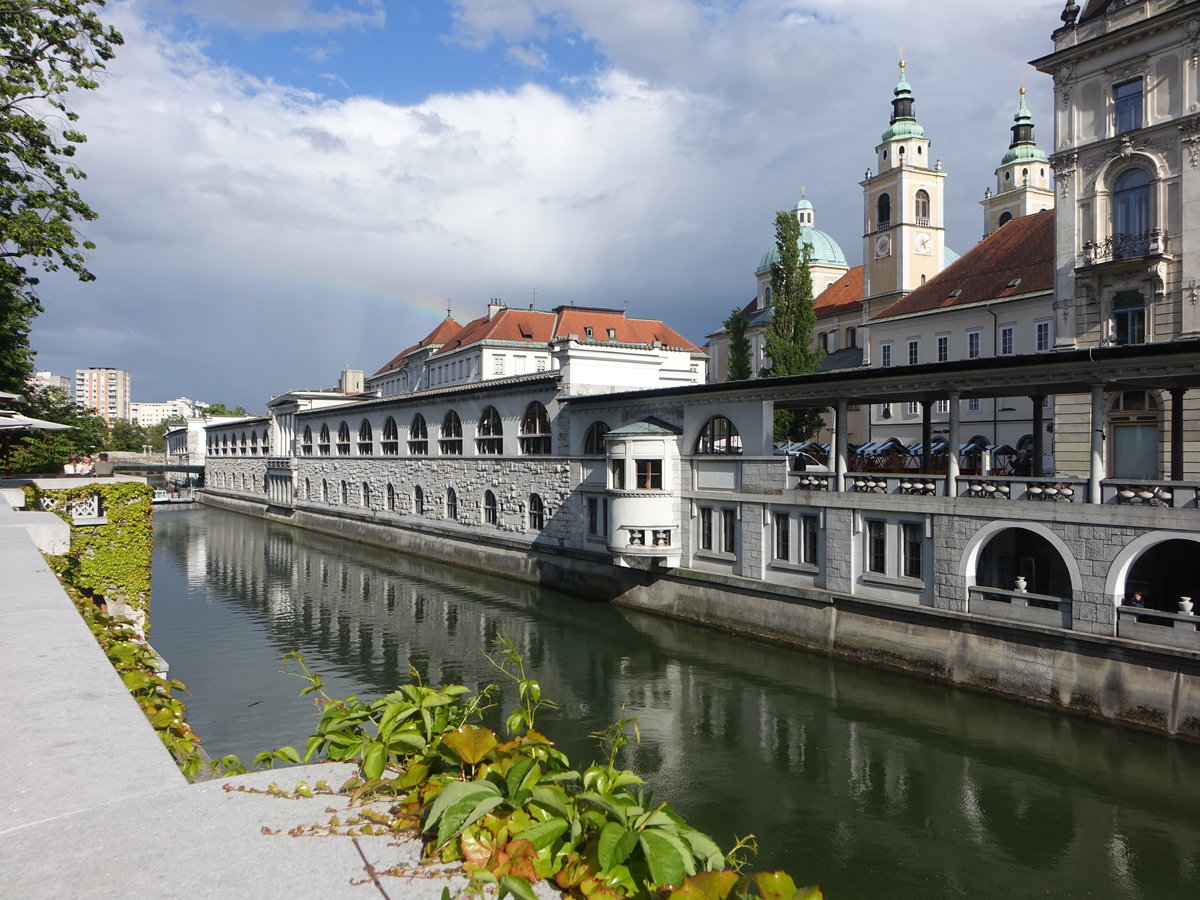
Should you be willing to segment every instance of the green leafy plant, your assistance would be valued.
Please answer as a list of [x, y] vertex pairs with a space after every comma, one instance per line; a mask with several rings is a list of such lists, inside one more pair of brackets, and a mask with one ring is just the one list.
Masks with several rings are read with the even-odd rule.
[[[308, 740], [303, 758], [357, 762], [359, 773], [341, 788], [362, 810], [344, 833], [418, 832], [425, 838], [427, 855], [446, 863], [461, 862], [475, 889], [494, 884], [500, 897], [535, 900], [531, 885], [549, 879], [569, 896], [591, 900], [676, 894], [683, 900], [762, 897], [777, 900], [820, 898], [818, 888], [798, 889], [783, 872], [739, 876], [743, 855], [754, 848], [753, 837], [740, 839], [728, 855], [708, 836], [687, 824], [667, 803], [656, 803], [640, 775], [616, 766], [622, 748], [639, 737], [635, 718], [622, 718], [596, 735], [605, 760], [578, 772], [548, 738], [533, 728], [539, 710], [553, 706], [524, 668], [524, 660], [508, 638], [500, 638], [492, 663], [518, 686], [518, 705], [506, 718], [507, 741], [480, 722], [493, 686], [473, 694], [462, 684], [434, 688], [415, 681], [375, 701], [329, 698], [320, 675], [310, 671], [298, 654], [290, 654], [323, 710], [315, 732]], [[257, 756], [256, 765], [289, 760], [288, 748]], [[380, 801], [391, 803], [385, 814], [365, 804]], [[345, 826], [335, 818], [329, 828]]]

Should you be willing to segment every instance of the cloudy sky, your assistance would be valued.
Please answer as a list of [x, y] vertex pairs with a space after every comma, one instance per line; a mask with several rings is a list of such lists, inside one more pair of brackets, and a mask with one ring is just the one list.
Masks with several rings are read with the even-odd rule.
[[482, 314], [491, 296], [515, 306], [601, 305], [665, 320], [696, 342], [754, 294], [754, 266], [771, 241], [774, 210], [792, 207], [805, 186], [821, 227], [840, 243], [852, 263], [861, 262], [861, 179], [887, 121], [902, 46], [921, 121], [947, 171], [948, 242], [961, 253], [979, 240], [980, 200], [1004, 151], [1022, 77], [1044, 149], [1051, 145], [1050, 81], [1026, 63], [1048, 51], [1060, 0], [924, 0], [417, 0], [110, 0], [106, 15], [127, 40], [96, 91], [73, 98], [89, 140], [79, 158], [89, 176], [81, 190], [102, 218], [87, 225], [94, 284], [48, 276], [33, 337], [38, 367], [69, 375], [80, 366], [114, 366], [132, 371], [135, 400], [164, 400], [181, 396], [262, 410], [268, 397], [288, 389], [331, 387], [343, 367], [373, 371], [434, 327], [450, 306], [461, 323]]

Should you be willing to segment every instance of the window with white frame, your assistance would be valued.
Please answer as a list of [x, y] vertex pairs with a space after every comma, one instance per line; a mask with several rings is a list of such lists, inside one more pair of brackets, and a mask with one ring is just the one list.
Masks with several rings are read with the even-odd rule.
[[788, 562], [791, 557], [791, 517], [786, 513], [776, 512], [773, 517], [774, 525], [774, 558], [779, 561]]
[[939, 400], [935, 401], [934, 408], [935, 413], [944, 415], [949, 413], [949, 400]]
[[1014, 354], [1015, 340], [1015, 331], [1014, 326], [1002, 326], [999, 331], [1000, 347], [1000, 355], [1005, 356]]
[[972, 359], [979, 358], [981, 354], [981, 332], [979, 330], [967, 332], [967, 358]]
[[608, 502], [606, 497], [592, 496], [587, 498], [587, 533], [590, 538], [607, 538], [608, 530]]
[[873, 573], [886, 574], [887, 558], [887, 526], [884, 520], [867, 520], [866, 525], [866, 570]]
[[1051, 348], [1051, 322], [1048, 320], [1035, 323], [1035, 346], [1036, 352], [1048, 352]]
[[505, 372], [505, 357], [500, 354], [493, 355], [493, 375], [503, 375]]
[[880, 363], [882, 367], [889, 367], [893, 365], [892, 354], [892, 346], [891, 342], [885, 342], [880, 345]]
[[731, 555], [736, 555], [737, 537], [737, 517], [735, 508], [702, 506], [698, 508], [697, 525], [697, 543], [701, 551]]
[[901, 571], [904, 577], [921, 579], [922, 571], [923, 529], [920, 523], [901, 523], [902, 550]]
[[906, 407], [905, 411], [907, 416], [916, 416], [920, 414], [919, 402], [906, 402]]
[[919, 340], [911, 339], [907, 342], [908, 356], [908, 365], [916, 365], [920, 362], [919, 344]]
[[979, 412], [981, 408], [980, 398], [973, 397], [967, 399], [967, 412]]
[[949, 358], [949, 335], [938, 335], [936, 339], [937, 359], [938, 363], [947, 362]]

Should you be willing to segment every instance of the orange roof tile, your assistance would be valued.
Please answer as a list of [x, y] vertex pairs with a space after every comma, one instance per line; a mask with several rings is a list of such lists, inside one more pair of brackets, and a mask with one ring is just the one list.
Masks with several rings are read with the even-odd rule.
[[871, 317], [875, 320], [1054, 290], [1054, 210], [1046, 210], [1012, 220], [994, 232], [929, 281]]
[[818, 319], [853, 311], [862, 307], [864, 284], [864, 267], [860, 265], [851, 269], [841, 278], [827, 287], [814, 301], [814, 311]]
[[449, 316], [437, 325], [434, 330], [418, 343], [403, 350], [395, 356], [375, 373], [376, 376], [392, 370], [401, 368], [409, 355], [419, 349], [430, 346], [440, 346], [453, 335], [461, 330], [462, 326]]
[[[628, 318], [623, 311], [580, 307], [560, 307], [556, 309], [558, 316], [554, 333], [554, 338], [564, 338], [570, 335], [576, 335], [581, 339], [588, 339], [590, 329], [591, 340], [650, 345], [656, 340], [667, 347], [697, 351], [701, 350], [660, 320]], [[609, 338], [610, 328], [613, 334]]]
[[484, 316], [471, 321], [445, 342], [436, 355], [443, 354], [486, 340], [548, 344], [553, 332], [554, 314], [542, 311], [503, 308], [490, 317]]

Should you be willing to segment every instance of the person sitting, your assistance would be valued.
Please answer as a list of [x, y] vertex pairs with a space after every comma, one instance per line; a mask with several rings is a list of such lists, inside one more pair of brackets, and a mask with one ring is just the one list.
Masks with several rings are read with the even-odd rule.
[[81, 459], [78, 454], [72, 454], [63, 468], [63, 476], [71, 476], [80, 474]]
[[109, 461], [107, 452], [101, 452], [93, 467], [93, 474], [98, 477], [112, 477], [114, 473], [114, 465]]
[[92, 458], [90, 454], [84, 454], [78, 465], [78, 474], [83, 475], [92, 475], [94, 471]]

